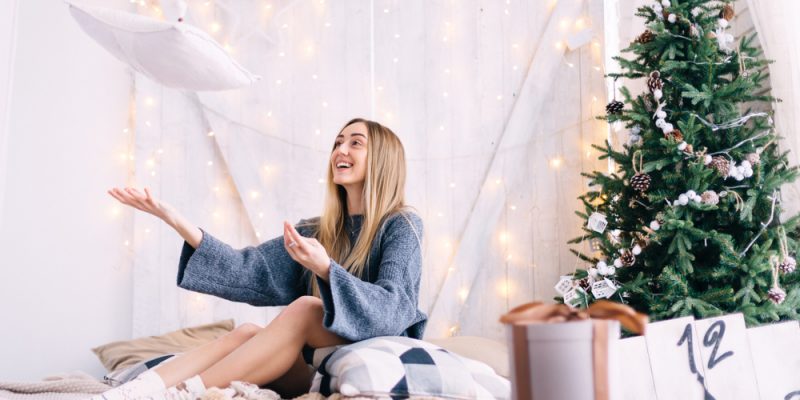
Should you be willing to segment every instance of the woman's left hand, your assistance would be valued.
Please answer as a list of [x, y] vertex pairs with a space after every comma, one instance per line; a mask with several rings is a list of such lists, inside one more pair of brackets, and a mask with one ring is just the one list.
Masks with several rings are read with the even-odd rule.
[[328, 281], [331, 260], [324, 247], [316, 239], [303, 237], [296, 230], [288, 221], [284, 221], [284, 245], [287, 251], [293, 259], [326, 281]]

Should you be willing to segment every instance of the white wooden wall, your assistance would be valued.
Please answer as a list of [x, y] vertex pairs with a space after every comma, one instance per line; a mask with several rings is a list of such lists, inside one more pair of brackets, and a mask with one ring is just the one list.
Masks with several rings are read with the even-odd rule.
[[[188, 21], [204, 28], [228, 48], [237, 60], [264, 79], [245, 90], [194, 94], [163, 88], [137, 75], [130, 134], [135, 170], [130, 182], [151, 186], [156, 194], [182, 211], [189, 219], [237, 248], [281, 235], [281, 221], [316, 216], [321, 211], [323, 179], [330, 147], [340, 126], [355, 115], [374, 119], [394, 129], [404, 143], [408, 161], [407, 201], [419, 210], [425, 222], [425, 259], [420, 308], [432, 317], [426, 337], [439, 337], [453, 333], [503, 338], [499, 316], [510, 308], [533, 299], [551, 300], [557, 276], [574, 270], [577, 261], [565, 243], [580, 233], [578, 196], [588, 188], [580, 172], [606, 167], [589, 144], [602, 142], [608, 134], [605, 124], [594, 119], [605, 111], [606, 91], [603, 76], [603, 0], [565, 0], [551, 3], [536, 0], [404, 1], [255, 1], [191, 1]], [[132, 218], [131, 256], [135, 263], [134, 335], [151, 334], [186, 325], [225, 318], [265, 323], [279, 311], [253, 308], [175, 289], [175, 274], [182, 240], [163, 223], [137, 213]], [[567, 49], [563, 43], [581, 29], [590, 27], [590, 42], [577, 49]], [[152, 14], [155, 3], [145, 3], [137, 12]]]

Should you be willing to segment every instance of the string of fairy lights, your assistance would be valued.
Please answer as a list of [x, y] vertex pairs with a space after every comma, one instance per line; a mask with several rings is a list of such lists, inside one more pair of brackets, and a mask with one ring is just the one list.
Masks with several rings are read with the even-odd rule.
[[[228, 0], [197, 0], [188, 2], [187, 22], [199, 27], [220, 43], [235, 58], [243, 58], [244, 42], [254, 37], [274, 44], [277, 62], [297, 60], [314, 60], [325, 46], [326, 30], [335, 26], [328, 8], [337, 6], [323, 0], [278, 5], [269, 0], [258, 5], [258, 26], [244, 26], [234, 15], [243, 11], [234, 9]], [[503, 177], [492, 177], [489, 181], [505, 192], [506, 202], [493, 246], [497, 246], [502, 271], [492, 290], [502, 299], [507, 309], [513, 306], [512, 299], [527, 296], [521, 290], [526, 285], [515, 281], [512, 270], [524, 267], [535, 269], [535, 264], [521, 246], [533, 245], [516, 240], [510, 222], [518, 221], [526, 211], [531, 222], [534, 207], [526, 207], [509, 196], [523, 188], [507, 186]], [[135, 152], [135, 132], [139, 129], [150, 129], [162, 108], [157, 94], [147, 95], [137, 103], [135, 92], [131, 99], [130, 119], [121, 132], [126, 138], [126, 149], [119, 151], [119, 160], [129, 166], [129, 183], [144, 177], [157, 179], [162, 158], [170, 155], [171, 149], [157, 148]], [[455, 15], [462, 5], [452, 0], [438, 26], [443, 63], [440, 73], [440, 105], [452, 107], [453, 96], [465, 74], [454, 55], [453, 48], [473, 38], [466, 37]], [[562, 38], [549, 46], [550, 50], [560, 54], [566, 69], [590, 69], [602, 78], [602, 50], [595, 32], [589, 43], [589, 64], [582, 56], [570, 56], [569, 37], [594, 28], [584, 3], [583, 15], [573, 19], [565, 18], [557, 23]], [[434, 248], [426, 259], [426, 267], [441, 271], [445, 281], [459, 267], [450, 265], [460, 245], [453, 234], [429, 235]], [[600, 143], [609, 136], [607, 128], [595, 132], [593, 123], [584, 135], [584, 121], [603, 110], [605, 94], [596, 93], [585, 97], [591, 99], [590, 116], [585, 116], [582, 104], [579, 126], [584, 143], [579, 144], [582, 170], [584, 160], [593, 160], [592, 143]], [[521, 82], [527, 72], [526, 62], [532, 42], [521, 37], [503, 49], [503, 74], [509, 73], [512, 82]], [[374, 119], [382, 119], [389, 127], [401, 117], [391, 106], [397, 95], [372, 74], [370, 86]], [[329, 152], [331, 135], [323, 135], [326, 110], [332, 110], [334, 100], [323, 95], [315, 108], [312, 104], [307, 112], [321, 122], [308, 133], [315, 138], [312, 150], [324, 156]], [[320, 21], [315, 27], [319, 40], [297, 39], [290, 28], [302, 22], [291, 20], [293, 7], [312, 7]], [[265, 161], [259, 168], [263, 186], [238, 190], [250, 203], [258, 203], [278, 175], [285, 174], [285, 170], [277, 162]], [[285, 146], [309, 147], [272, 133], [281, 116], [278, 111], [267, 108], [263, 113], [264, 126], [247, 125], [239, 121], [228, 121], [264, 136], [284, 141]], [[462, 188], [456, 181], [457, 171], [451, 161], [443, 193], [447, 196], [442, 204], [453, 210], [458, 199], [455, 190]], [[129, 0], [136, 12], [156, 18], [166, 19], [159, 0]], [[448, 156], [408, 157], [407, 161], [450, 160], [486, 157], [485, 151], [456, 155], [451, 140]], [[459, 324], [473, 288], [464, 285], [455, 294], [462, 304], [461, 312], [450, 326], [448, 334], [459, 334]], [[545, 165], [556, 173], [566, 166], [574, 168], [573, 160], [560, 153], [549, 155]], [[520, 1], [505, 0], [491, 5], [502, 8], [502, 17], [507, 18], [525, 9]], [[456, 223], [450, 210], [429, 208], [427, 218], [448, 218], [447, 230], [456, 232]], [[454, 113], [445, 113], [445, 119], [432, 123], [431, 134], [448, 132], [454, 124]], [[238, 191], [233, 181], [228, 180], [227, 185], [222, 182], [214, 183], [209, 189], [220, 196], [228, 196]], [[394, 1], [390, 6], [379, 6], [374, 2], [373, 19], [390, 16], [402, 6]], [[265, 80], [278, 92], [299, 77], [273, 76]], [[503, 93], [487, 94], [507, 111], [515, 98]], [[196, 311], [207, 310], [207, 295], [191, 293], [191, 301]], [[318, 70], [303, 78], [316, 84], [336, 77], [327, 76], [324, 70]], [[210, 220], [228, 221], [228, 210], [217, 208], [209, 211]], [[405, 61], [399, 54], [389, 58], [392, 69], [385, 72], [396, 74]], [[397, 23], [388, 41], [400, 41], [406, 38]], [[111, 207], [111, 215], [117, 219], [123, 215], [123, 208], [117, 203]], [[258, 227], [266, 214], [256, 206], [254, 226]], [[131, 254], [135, 246], [134, 238], [125, 238], [122, 245]], [[210, 128], [204, 135], [209, 141], [216, 141], [217, 132]], [[212, 158], [204, 164], [211, 169], [224, 168]], [[547, 6], [548, 12], [553, 10], [558, 0], [550, 0]], [[316, 182], [325, 184], [323, 168]], [[143, 161], [143, 168], [136, 170], [136, 160]], [[254, 234], [258, 239], [263, 236], [257, 227]], [[150, 234], [153, 229], [145, 226], [145, 234]]]

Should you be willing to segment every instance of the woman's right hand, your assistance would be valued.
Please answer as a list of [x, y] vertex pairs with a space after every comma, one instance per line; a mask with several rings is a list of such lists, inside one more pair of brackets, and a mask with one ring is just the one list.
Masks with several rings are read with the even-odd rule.
[[122, 189], [115, 187], [108, 191], [110, 195], [122, 203], [153, 215], [163, 220], [168, 223], [171, 223], [175, 212], [174, 208], [170, 205], [162, 201], [155, 199], [151, 194], [148, 188], [144, 187], [144, 194], [134, 188], [126, 187]]

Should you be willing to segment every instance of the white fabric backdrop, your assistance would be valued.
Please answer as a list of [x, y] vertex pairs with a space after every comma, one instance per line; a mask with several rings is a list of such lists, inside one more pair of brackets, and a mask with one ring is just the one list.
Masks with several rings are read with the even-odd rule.
[[[322, 204], [322, 185], [329, 149], [340, 126], [354, 115], [372, 118], [392, 128], [404, 143], [408, 161], [407, 201], [419, 210], [425, 222], [425, 259], [420, 308], [431, 315], [427, 338], [457, 333], [502, 338], [504, 333], [497, 317], [513, 306], [535, 299], [551, 300], [558, 275], [574, 270], [577, 261], [565, 243], [580, 232], [577, 197], [587, 186], [579, 172], [606, 167], [589, 146], [607, 138], [606, 125], [593, 117], [604, 113], [606, 94], [602, 68], [603, 4], [601, 0], [550, 3], [537, 1], [425, 1], [268, 2], [216, 1], [190, 3], [188, 21], [210, 31], [246, 67], [265, 79], [242, 91], [192, 94], [162, 88], [141, 77], [136, 78], [135, 117], [131, 122], [134, 184], [151, 186], [156, 194], [182, 211], [189, 219], [237, 248], [281, 235], [281, 221], [318, 215]], [[181, 239], [164, 224], [138, 212], [134, 217], [134, 336], [158, 333], [181, 326], [229, 317], [264, 324], [280, 310], [260, 309], [175, 289], [175, 275]], [[591, 41], [577, 50], [565, 49], [565, 39], [592, 26]], [[156, 13], [150, 6], [138, 7], [141, 13]]]
[[[800, 126], [800, 114], [798, 110], [798, 102], [800, 94], [800, 35], [793, 17], [800, 13], [800, 3], [790, 0], [774, 0], [766, 1], [746, 0], [766, 58], [776, 60], [769, 67], [772, 95], [783, 101], [773, 104], [775, 115], [774, 120], [777, 133], [785, 138], [780, 146], [785, 150], [790, 150], [789, 157], [791, 166], [800, 163], [800, 136], [797, 131]], [[782, 188], [782, 197], [783, 213], [782, 219], [800, 212], [800, 181]]]
[[0, 59], [5, 61], [0, 64], [0, 226], [2, 226], [3, 220], [3, 208], [5, 188], [7, 165], [6, 167], [7, 158], [6, 154], [7, 148], [9, 124], [9, 106], [12, 92], [13, 72], [13, 68], [16, 40], [16, 36], [17, 0], [10, 0], [0, 3]]

